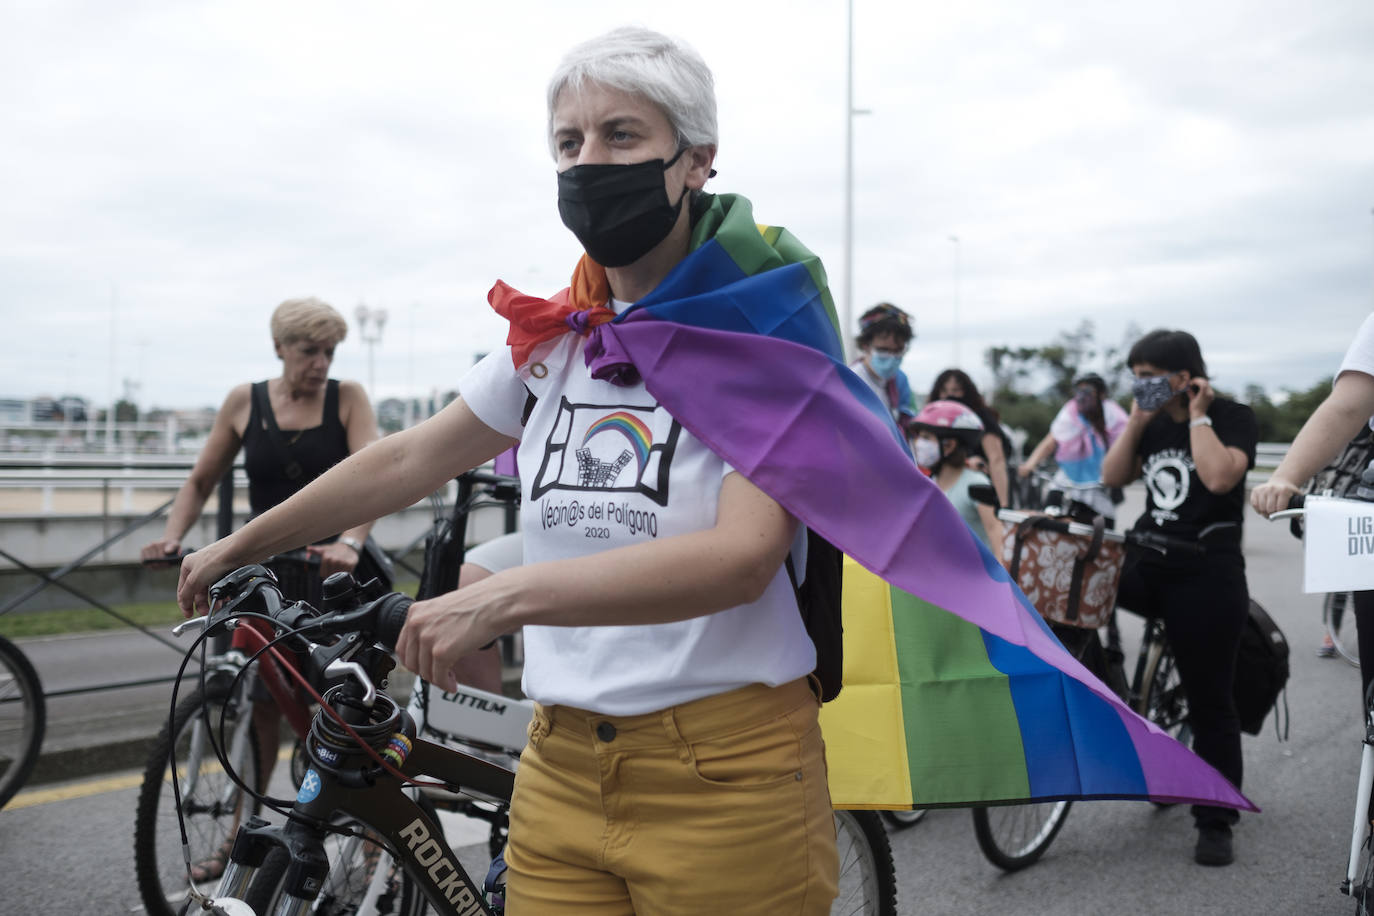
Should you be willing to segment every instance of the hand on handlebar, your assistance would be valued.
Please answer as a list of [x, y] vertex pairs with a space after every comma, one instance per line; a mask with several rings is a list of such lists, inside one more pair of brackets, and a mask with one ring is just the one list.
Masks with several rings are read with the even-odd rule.
[[186, 556], [182, 561], [177, 590], [177, 601], [185, 618], [189, 618], [210, 612], [208, 593], [211, 586], [226, 574], [242, 564], [225, 559], [226, 550], [223, 539]]
[[359, 554], [352, 548], [340, 542], [335, 542], [330, 544], [318, 545], [312, 545], [305, 548], [307, 553], [320, 559], [320, 565], [319, 574], [322, 579], [336, 572], [344, 572], [353, 573], [359, 563]]
[[144, 545], [140, 552], [140, 559], [145, 565], [154, 566], [163, 566], [170, 565], [178, 561], [182, 553], [181, 542], [177, 539], [160, 539]]
[[453, 667], [459, 659], [483, 647], [502, 634], [501, 629], [493, 628], [489, 622], [503, 587], [496, 576], [466, 587], [411, 605], [395, 649], [396, 655], [405, 667], [446, 691], [456, 691], [458, 684]]
[[1302, 492], [1299, 487], [1281, 478], [1271, 477], [1270, 480], [1252, 490], [1250, 496], [1251, 505], [1258, 513], [1267, 518], [1274, 513], [1288, 508], [1292, 497]]

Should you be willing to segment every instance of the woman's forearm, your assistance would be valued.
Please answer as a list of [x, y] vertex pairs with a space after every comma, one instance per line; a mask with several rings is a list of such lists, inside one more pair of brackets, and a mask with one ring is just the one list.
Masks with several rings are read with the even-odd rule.
[[1107, 487], [1124, 487], [1133, 480], [1136, 472], [1136, 454], [1148, 418], [1133, 410], [1125, 428], [1117, 439], [1110, 447], [1104, 457], [1101, 469], [1102, 484]]
[[1270, 479], [1300, 487], [1327, 464], [1359, 431], [1374, 412], [1374, 377], [1359, 372], [1347, 372], [1340, 375], [1327, 399], [1322, 402], [1305, 423]]

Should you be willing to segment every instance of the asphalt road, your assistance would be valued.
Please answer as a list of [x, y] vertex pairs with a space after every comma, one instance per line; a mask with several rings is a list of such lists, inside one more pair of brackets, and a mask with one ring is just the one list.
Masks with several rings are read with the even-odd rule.
[[[1293, 646], [1288, 695], [1292, 731], [1286, 744], [1275, 739], [1271, 719], [1264, 734], [1245, 737], [1245, 793], [1265, 811], [1244, 817], [1236, 832], [1237, 862], [1229, 868], [1209, 869], [1192, 864], [1193, 831], [1186, 807], [1159, 809], [1146, 803], [1098, 802], [1075, 804], [1059, 837], [1040, 863], [1018, 874], [1001, 874], [978, 850], [967, 810], [933, 811], [914, 827], [891, 836], [898, 874], [900, 911], [904, 914], [1081, 914], [1225, 913], [1302, 914], [1350, 913], [1354, 905], [1337, 891], [1344, 869], [1360, 743], [1358, 672], [1340, 661], [1318, 659], [1313, 651], [1320, 640], [1320, 601], [1300, 593], [1300, 547], [1283, 526], [1251, 517], [1247, 521], [1246, 545], [1252, 594], [1274, 615]], [[131, 832], [138, 773], [126, 770], [91, 779], [38, 786], [25, 792], [0, 813], [0, 915], [39, 912], [131, 913], [140, 911], [132, 874]], [[109, 637], [87, 657], [76, 640], [29, 645], [45, 678], [59, 679], [57, 658], [78, 674], [97, 676], [96, 665], [108, 663], [116, 678], [138, 676], [127, 669], [142, 666], [114, 650], [122, 641]], [[78, 703], [77, 716], [88, 730], [119, 717], [119, 706], [131, 706], [127, 696], [113, 708], [97, 707], [94, 699]], [[176, 662], [171, 652], [149, 643], [149, 657]]]

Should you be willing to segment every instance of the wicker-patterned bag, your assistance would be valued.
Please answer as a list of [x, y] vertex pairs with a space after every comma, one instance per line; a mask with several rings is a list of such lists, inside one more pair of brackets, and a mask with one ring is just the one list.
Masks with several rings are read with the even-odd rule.
[[1124, 559], [1124, 545], [1116, 540], [1104, 540], [1105, 525], [1100, 517], [1096, 519], [1092, 537], [1062, 533], [1042, 526], [1052, 519], [1036, 514], [1006, 528], [1003, 550], [1010, 574], [1043, 617], [1056, 623], [1085, 628], [1098, 628], [1107, 622], [1113, 609]]

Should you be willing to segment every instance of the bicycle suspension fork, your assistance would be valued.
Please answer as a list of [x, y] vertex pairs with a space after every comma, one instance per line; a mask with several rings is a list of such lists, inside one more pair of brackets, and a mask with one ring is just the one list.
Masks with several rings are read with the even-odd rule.
[[1369, 806], [1371, 795], [1371, 784], [1374, 780], [1374, 720], [1367, 709], [1366, 713], [1365, 736], [1362, 747], [1361, 762], [1348, 862], [1346, 879], [1342, 886], [1342, 891], [1347, 894], [1351, 893], [1358, 868], [1360, 851], [1368, 840], [1370, 831]]

